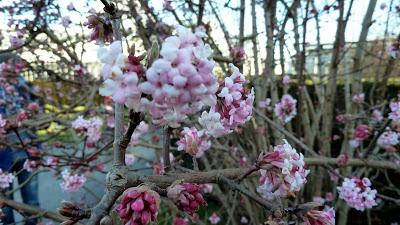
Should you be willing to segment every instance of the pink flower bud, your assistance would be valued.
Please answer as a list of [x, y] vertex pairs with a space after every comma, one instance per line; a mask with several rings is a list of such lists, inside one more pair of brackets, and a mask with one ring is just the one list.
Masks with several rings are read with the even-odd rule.
[[359, 141], [367, 139], [370, 135], [371, 131], [371, 129], [368, 125], [362, 124], [357, 126], [354, 133], [354, 138], [357, 140], [361, 140]]
[[33, 102], [34, 103], [29, 103], [27, 107], [28, 110], [34, 111], [38, 111], [39, 109], [39, 105], [37, 103]]
[[200, 193], [200, 187], [196, 184], [188, 183], [178, 184], [180, 183], [176, 183], [167, 188], [167, 194], [168, 198], [172, 200], [180, 210], [187, 212], [191, 216], [195, 214], [199, 207], [204, 206], [206, 203], [204, 199]]
[[141, 199], [137, 199], [132, 205], [132, 209], [135, 211], [139, 211], [143, 210], [144, 206], [143, 200]]
[[151, 218], [150, 217], [150, 213], [147, 211], [143, 211], [142, 213], [141, 220], [142, 224], [147, 224], [149, 223]]
[[346, 154], [342, 154], [338, 156], [336, 160], [336, 164], [340, 167], [346, 166], [349, 159], [349, 156]]
[[186, 218], [180, 218], [178, 217], [174, 219], [173, 225], [187, 225], [189, 224], [189, 220]]
[[126, 223], [138, 225], [146, 225], [150, 223], [150, 221], [155, 221], [158, 211], [158, 206], [160, 201], [160, 197], [157, 192], [151, 190], [145, 186], [137, 187], [126, 189], [121, 197], [121, 203], [117, 205], [116, 210], [122, 220]]

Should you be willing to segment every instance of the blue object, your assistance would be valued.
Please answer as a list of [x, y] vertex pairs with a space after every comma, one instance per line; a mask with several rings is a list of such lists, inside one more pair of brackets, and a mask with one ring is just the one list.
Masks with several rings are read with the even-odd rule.
[[[22, 184], [29, 179], [31, 180], [20, 189], [22, 198], [24, 203], [33, 206], [39, 206], [38, 195], [38, 176], [31, 177], [32, 174], [23, 168], [24, 163], [28, 156], [25, 150], [19, 147], [7, 147], [3, 149], [0, 149], [0, 168], [3, 170], [11, 173], [15, 172], [18, 179], [18, 185]], [[28, 106], [28, 104], [34, 102], [35, 96], [31, 94], [32, 87], [23, 77], [19, 76], [13, 80], [3, 80], [0, 83], [0, 113], [4, 119], [18, 114], [22, 110]], [[18, 129], [19, 138], [15, 132], [16, 131], [8, 131], [5, 138], [6, 143], [10, 145], [21, 146], [21, 138], [24, 142], [28, 139], [32, 140], [37, 138], [36, 135], [28, 130]], [[14, 220], [13, 209], [6, 207], [2, 209], [6, 217], [2, 218], [3, 225], [14, 224]], [[39, 221], [36, 219], [30, 219], [25, 222], [26, 225], [34, 225]], [[8, 198], [13, 200], [13, 194], [11, 194]], [[12, 186], [8, 189], [8, 190], [12, 190]], [[41, 148], [38, 144], [37, 148]], [[28, 217], [31, 215], [23, 215]], [[9, 91], [13, 89], [16, 91]]]
[[[25, 80], [22, 76], [18, 76], [14, 81], [8, 80], [1, 84], [5, 83], [10, 86], [14, 89], [16, 94], [10, 94], [5, 87], [7, 85], [0, 85], [0, 99], [2, 103], [0, 105], [0, 113], [4, 119], [13, 116], [17, 114], [26, 107], [30, 103], [34, 102], [37, 98], [31, 93], [32, 89], [32, 85]], [[4, 149], [0, 149], [0, 168], [4, 171], [10, 171], [12, 164], [18, 160], [24, 160], [28, 157], [25, 150], [18, 148], [7, 147]], [[13, 145], [21, 145], [20, 141], [17, 135], [11, 130], [7, 135], [6, 140], [8, 144]], [[34, 134], [26, 130], [19, 130], [19, 134], [22, 140], [26, 140], [28, 139], [32, 140], [36, 138]]]
[[[38, 176], [33, 176], [27, 184], [20, 189], [22, 198], [24, 203], [35, 207], [39, 207], [38, 190]], [[31, 173], [23, 169], [24, 160], [18, 160], [14, 165], [12, 169], [14, 171], [20, 171], [17, 176], [19, 185], [21, 184], [31, 177]], [[14, 224], [15, 220], [14, 221], [13, 209], [5, 206], [2, 210], [5, 215], [2, 219], [2, 223], [5, 225], [10, 224]], [[25, 225], [36, 225], [38, 221], [37, 219], [30, 219], [25, 222]], [[5, 196], [9, 199], [14, 199], [12, 194], [9, 196]], [[8, 189], [8, 190], [12, 190], [12, 186]], [[22, 215], [28, 217], [31, 215]]]

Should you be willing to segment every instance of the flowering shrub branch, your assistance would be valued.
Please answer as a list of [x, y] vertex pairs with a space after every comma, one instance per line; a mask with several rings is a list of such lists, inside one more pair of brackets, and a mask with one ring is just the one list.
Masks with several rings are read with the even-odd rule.
[[[246, 1], [240, 1], [239, 7], [228, 1], [223, 9], [240, 14], [239, 38], [232, 38], [219, 13], [223, 11], [213, 2], [173, 1], [165, 0], [160, 11], [154, 8], [151, 1], [128, 1], [112, 2], [102, 0], [104, 14], [91, 9], [86, 18], [71, 1], [66, 10], [88, 20], [77, 23], [52, 2], [27, 0], [30, 4], [13, 4], [0, 12], [19, 15], [11, 18], [8, 25], [18, 31], [10, 36], [11, 47], [0, 52], [20, 52], [30, 48], [33, 59], [16, 63], [7, 62], [0, 65], [0, 96], [3, 91], [14, 99], [0, 100], [0, 107], [19, 101], [13, 83], [1, 77], [28, 71], [45, 73], [52, 82], [43, 82], [38, 95], [45, 104], [43, 111], [37, 102], [24, 103], [13, 116], [0, 114], [0, 145], [24, 150], [27, 157], [22, 168], [32, 174], [28, 180], [7, 191], [19, 173], [0, 170], [0, 189], [7, 196], [25, 186], [38, 173], [51, 171], [60, 181], [60, 189], [66, 192], [75, 192], [83, 188], [94, 170], [107, 175], [105, 179], [106, 192], [92, 208], [86, 208], [70, 202], [62, 202], [59, 212], [63, 217], [0, 197], [0, 210], [5, 205], [31, 214], [35, 214], [68, 224], [75, 224], [85, 219], [89, 225], [113, 223], [112, 211], [116, 212], [123, 224], [155, 224], [158, 217], [167, 213], [177, 225], [204, 219], [213, 224], [262, 224], [298, 223], [314, 225], [335, 224], [335, 206], [339, 207], [339, 225], [345, 225], [348, 207], [361, 211], [388, 204], [400, 204], [395, 196], [397, 181], [390, 179], [400, 171], [398, 151], [400, 142], [400, 95], [389, 100], [386, 85], [399, 49], [397, 38], [382, 49], [378, 41], [371, 52], [380, 52], [374, 56], [385, 69], [382, 79], [371, 88], [371, 93], [363, 92], [362, 62], [368, 31], [376, 1], [370, 1], [355, 54], [352, 73], [343, 72], [344, 88], [339, 88], [343, 64], [350, 53], [344, 35], [353, 7], [344, 1], [318, 9], [321, 3], [296, 1], [288, 5], [283, 1], [251, 1], [252, 35], [245, 36]], [[338, 13], [337, 32], [332, 50], [322, 48], [320, 33], [320, 16], [334, 11]], [[99, 46], [97, 56], [102, 65], [99, 79], [95, 78], [91, 69], [85, 64], [86, 44], [81, 42], [83, 36]], [[68, 72], [52, 70], [34, 49], [50, 51], [59, 68], [68, 67]], [[316, 54], [314, 61], [322, 62], [326, 50], [332, 53], [327, 76], [319, 63], [311, 72], [306, 64]], [[134, 146], [146, 146], [156, 153], [154, 161], [131, 153]], [[45, 128], [47, 136], [32, 140], [24, 137], [24, 129]], [[285, 47], [294, 45], [295, 56], [293, 62], [295, 74], [288, 73]], [[308, 34], [312, 18], [317, 24], [316, 47], [311, 49]], [[266, 55], [256, 46], [263, 34], [266, 39]], [[58, 34], [48, 26], [57, 21], [66, 35]], [[264, 13], [265, 27], [258, 27], [258, 7]], [[33, 21], [25, 20], [20, 13], [34, 12]], [[132, 169], [138, 159], [145, 162], [145, 167]], [[221, 210], [212, 212], [214, 201], [222, 205]], [[373, 96], [377, 87], [384, 88], [383, 95]], [[247, 51], [246, 41], [252, 41], [253, 53]], [[82, 32], [66, 29], [74, 25], [81, 26]], [[140, 171], [152, 168], [154, 175], [145, 175]], [[166, 23], [172, 19], [178, 24], [175, 29]], [[16, 135], [16, 142], [8, 142], [8, 135]], [[136, 42], [127, 52], [123, 50], [130, 42]], [[344, 100], [336, 98], [339, 90], [343, 91]], [[224, 41], [215, 38], [222, 30]], [[241, 194], [226, 195], [227, 189]], [[278, 65], [276, 60], [278, 46], [280, 51]], [[279, 65], [283, 74], [275, 74]], [[377, 171], [377, 177], [373, 179], [371, 171]], [[293, 37], [289, 35], [288, 27], [292, 27]], [[131, 34], [133, 26], [138, 34]], [[38, 144], [45, 144], [43, 152]], [[262, 207], [253, 207], [253, 201]], [[215, 17], [219, 24], [211, 23]], [[338, 197], [331, 191], [337, 189]], [[92, 30], [88, 36], [84, 30]], [[287, 9], [280, 13], [279, 7]]]

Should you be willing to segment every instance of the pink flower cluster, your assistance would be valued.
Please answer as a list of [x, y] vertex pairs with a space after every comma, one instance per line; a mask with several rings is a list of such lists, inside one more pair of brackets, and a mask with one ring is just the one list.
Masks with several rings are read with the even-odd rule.
[[136, 160], [136, 156], [135, 158], [134, 154], [130, 154], [129, 153], [125, 154], [125, 164], [128, 166], [133, 165]]
[[84, 119], [83, 116], [79, 116], [77, 119], [72, 122], [72, 126], [78, 134], [81, 134], [87, 137], [87, 146], [91, 147], [95, 146], [96, 142], [101, 138], [102, 131], [101, 130], [103, 123], [102, 119], [98, 117], [93, 117], [89, 119]]
[[359, 93], [361, 94], [357, 94], [353, 96], [352, 97], [352, 102], [356, 104], [360, 104], [364, 103], [365, 99], [365, 94], [363, 93]]
[[337, 188], [339, 193], [339, 198], [345, 200], [349, 207], [355, 208], [360, 211], [364, 211], [366, 209], [371, 208], [377, 205], [376, 200], [376, 196], [377, 192], [375, 189], [371, 189], [371, 181], [367, 178], [360, 179], [355, 177], [351, 179], [345, 178], [341, 186]]
[[259, 104], [258, 102], [260, 108], [267, 108], [269, 107], [271, 103], [271, 99], [269, 98], [264, 99], [266, 100], [260, 101], [259, 100]]
[[86, 177], [83, 175], [76, 175], [78, 174], [72, 175], [66, 168], [61, 174], [63, 180], [60, 185], [62, 189], [63, 190], [67, 192], [75, 192], [79, 190], [84, 184], [86, 181]]
[[209, 45], [203, 43], [201, 38], [205, 36], [205, 32], [199, 31], [193, 33], [188, 29], [182, 26], [178, 26], [177, 29], [178, 36], [171, 36], [165, 39], [162, 45], [160, 53], [161, 57], [153, 62], [151, 66], [146, 72], [146, 77], [147, 81], [139, 85], [141, 91], [149, 95], [153, 98], [146, 104], [154, 123], [161, 125], [168, 125], [172, 127], [177, 127], [186, 119], [188, 115], [193, 114], [199, 111], [206, 105], [210, 106], [215, 105], [216, 99], [215, 93], [218, 88], [217, 80], [213, 73], [214, 63], [211, 59], [212, 51]]
[[180, 183], [176, 183], [167, 188], [167, 194], [168, 198], [174, 202], [176, 204], [177, 208], [187, 213], [191, 216], [194, 216], [199, 208], [200, 207], [206, 205], [206, 202], [200, 192], [200, 187], [196, 184], [189, 183], [185, 183], [179, 184]]
[[391, 131], [386, 131], [380, 135], [377, 140], [377, 144], [381, 147], [386, 149], [389, 148], [393, 148], [393, 146], [397, 145], [400, 143], [399, 140], [400, 136], [397, 132]]
[[213, 212], [211, 216], [209, 218], [210, 223], [213, 224], [218, 224], [221, 220], [220, 216], [215, 212]]
[[31, 172], [35, 170], [39, 167], [40, 163], [38, 161], [32, 160], [27, 159], [27, 161], [26, 159], [23, 165], [23, 169], [28, 170], [26, 171]]
[[105, 96], [111, 96], [114, 101], [121, 104], [125, 104], [127, 107], [135, 109], [136, 111], [140, 111], [139, 108], [140, 104], [140, 100], [142, 93], [139, 89], [138, 85], [139, 83], [139, 75], [130, 68], [125, 70], [126, 65], [130, 65], [129, 62], [128, 57], [125, 56], [122, 51], [122, 45], [121, 41], [114, 41], [108, 48], [104, 47], [99, 48], [97, 53], [98, 57], [104, 65], [101, 73], [104, 80], [103, 87], [100, 88], [100, 95]]
[[354, 139], [360, 141], [366, 140], [370, 135], [371, 133], [371, 129], [368, 125], [362, 124], [361, 124], [357, 126], [354, 132]]
[[125, 190], [121, 197], [121, 202], [117, 205], [116, 210], [120, 217], [126, 225], [146, 225], [150, 223], [150, 221], [155, 221], [157, 217], [158, 211], [158, 206], [160, 202], [160, 197], [158, 193], [144, 186], [136, 187]]
[[29, 112], [25, 111], [26, 110], [21, 110], [17, 115], [15, 119], [15, 123], [16, 122], [18, 126], [21, 126], [24, 121], [28, 120], [30, 116]]
[[290, 80], [291, 80], [289, 76], [288, 75], [284, 75], [284, 77], [282, 79], [282, 83], [283, 85], [287, 85], [290, 84]]
[[244, 75], [240, 73], [239, 69], [232, 64], [229, 64], [232, 73], [230, 76], [225, 78], [224, 82], [221, 83], [217, 93], [218, 99], [218, 103], [211, 108], [209, 112], [203, 112], [198, 122], [205, 128], [207, 134], [216, 138], [231, 132], [238, 126], [243, 124], [251, 118], [252, 110], [254, 99], [254, 90], [252, 89], [249, 91], [244, 88], [244, 84], [245, 80]]
[[198, 158], [202, 156], [206, 150], [210, 149], [211, 143], [203, 130], [198, 131], [197, 128], [193, 127], [189, 128], [185, 127], [181, 134], [183, 135], [177, 143], [178, 145], [178, 151], [180, 151], [184, 150], [189, 154], [194, 157]]
[[60, 162], [60, 159], [58, 157], [50, 156], [46, 159], [46, 166], [47, 166], [54, 169], [55, 168], [57, 167]]
[[210, 184], [203, 184], [199, 185], [201, 189], [202, 192], [205, 193], [211, 193], [213, 190], [213, 184], [209, 183]]
[[133, 133], [131, 137], [130, 145], [135, 145], [139, 144], [139, 139], [143, 134], [147, 133], [149, 129], [149, 125], [146, 122], [142, 121], [141, 121]]
[[351, 118], [351, 115], [347, 114], [340, 114], [335, 117], [335, 118], [338, 123], [342, 123]]
[[284, 95], [283, 95], [280, 102], [275, 105], [275, 109], [274, 110], [275, 114], [283, 123], [287, 123], [289, 122], [296, 116], [297, 112], [296, 106], [297, 102], [298, 101], [291, 96], [292, 95], [286, 94]]
[[307, 212], [305, 219], [304, 219], [307, 225], [335, 225], [335, 212], [333, 208], [326, 208], [322, 211], [316, 210], [311, 210]]
[[371, 134], [371, 129], [368, 125], [364, 124], [359, 124], [354, 131], [354, 139], [350, 140], [349, 143], [352, 148], [358, 148], [363, 140], [369, 139], [368, 138]]
[[345, 153], [344, 154], [340, 154], [336, 159], [336, 162], [337, 166], [342, 167], [346, 166], [349, 160], [349, 155]]
[[10, 186], [10, 184], [12, 184], [15, 177], [13, 174], [1, 171], [3, 170], [1, 168], [0, 171], [0, 188], [5, 189], [5, 188], [9, 188]]
[[382, 112], [378, 110], [375, 110], [373, 111], [371, 116], [373, 121], [378, 122], [382, 121], [383, 119]]
[[391, 102], [390, 105], [391, 112], [389, 114], [388, 118], [393, 120], [394, 121], [400, 121], [400, 101], [396, 101], [398, 102]]
[[231, 49], [230, 54], [234, 63], [237, 64], [243, 64], [244, 61], [246, 57], [246, 55], [245, 51], [243, 47], [235, 47]]
[[[306, 182], [306, 177], [310, 172], [304, 168], [305, 164], [303, 155], [301, 153], [297, 153], [295, 149], [291, 147], [289, 143], [284, 139], [284, 144], [275, 146], [273, 151], [260, 156], [259, 162], [260, 168], [269, 168], [267, 169], [261, 169], [260, 185], [257, 187], [257, 191], [266, 199], [270, 200], [276, 197], [286, 197], [294, 192], [298, 192]], [[268, 167], [272, 166], [272, 168]]]
[[74, 65], [73, 70], [75, 74], [79, 76], [83, 76], [86, 72], [86, 69], [80, 65], [79, 64], [75, 64], [77, 65]]
[[31, 111], [38, 111], [39, 110], [39, 106], [38, 103], [34, 102], [31, 102], [31, 104], [30, 102], [26, 108]]
[[224, 126], [221, 121], [221, 115], [212, 108], [209, 112], [203, 111], [200, 118], [198, 120], [199, 124], [206, 130], [206, 134], [212, 137], [213, 137], [217, 138], [227, 134], [234, 131]]
[[95, 14], [93, 14], [87, 17], [87, 21], [82, 24], [90, 29], [94, 29], [90, 35], [90, 40], [93, 41], [93, 40], [97, 43], [107, 43], [107, 42], [111, 43], [113, 39], [113, 31], [111, 23], [108, 21], [102, 16]]

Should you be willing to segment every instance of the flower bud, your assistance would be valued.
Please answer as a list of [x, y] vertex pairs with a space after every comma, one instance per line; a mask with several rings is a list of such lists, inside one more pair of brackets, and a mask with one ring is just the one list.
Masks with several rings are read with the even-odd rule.
[[172, 184], [167, 190], [167, 194], [168, 198], [172, 200], [180, 210], [184, 211], [190, 215], [193, 216], [202, 205], [203, 207], [206, 203], [200, 192], [200, 188], [197, 184], [187, 183], [183, 183], [181, 184], [179, 182]]
[[155, 221], [157, 216], [158, 210], [158, 206], [160, 201], [160, 197], [157, 192], [151, 190], [147, 187], [144, 186], [140, 187], [136, 187], [125, 190], [121, 197], [121, 202], [117, 205], [116, 210], [123, 222], [126, 223], [138, 225], [145, 225], [150, 223], [150, 221]]

